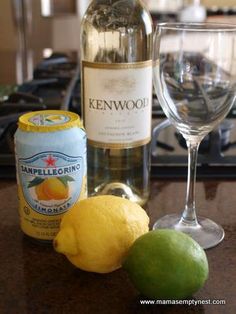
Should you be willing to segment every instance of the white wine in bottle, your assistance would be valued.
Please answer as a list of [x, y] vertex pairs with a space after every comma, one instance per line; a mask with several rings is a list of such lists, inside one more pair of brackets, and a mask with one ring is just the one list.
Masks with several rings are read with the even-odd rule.
[[152, 41], [153, 29], [151, 17], [140, 0], [93, 0], [86, 12], [81, 25], [81, 47], [82, 97], [83, 103], [82, 110], [84, 123], [88, 138], [88, 187], [89, 195], [104, 194], [111, 194], [127, 198], [142, 205], [147, 201], [149, 194], [150, 156], [151, 121], [152, 97]]

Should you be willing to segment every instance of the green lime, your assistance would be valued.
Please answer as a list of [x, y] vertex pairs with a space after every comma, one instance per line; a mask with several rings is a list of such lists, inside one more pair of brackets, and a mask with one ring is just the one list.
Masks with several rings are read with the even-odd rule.
[[204, 284], [208, 276], [208, 263], [206, 255], [204, 251], [197, 242], [193, 240], [190, 236], [178, 231], [167, 229], [159, 229], [147, 233], [138, 238], [131, 247], [123, 263], [123, 267], [128, 273], [132, 282], [139, 291], [144, 295], [150, 298], [157, 299], [183, 299], [189, 297], [200, 289]]

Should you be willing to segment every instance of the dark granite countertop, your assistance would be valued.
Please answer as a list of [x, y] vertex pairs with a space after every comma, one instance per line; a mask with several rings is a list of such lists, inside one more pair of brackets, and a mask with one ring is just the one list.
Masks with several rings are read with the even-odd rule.
[[[182, 313], [216, 313], [232, 314], [236, 313], [236, 302], [235, 298], [236, 284], [236, 182], [217, 181], [197, 182], [197, 204], [199, 208], [199, 214], [205, 215], [219, 223], [224, 227], [226, 234], [224, 241], [216, 247], [207, 251], [210, 269], [209, 279], [204, 287], [194, 296], [194, 300], [225, 300], [226, 305], [199, 305], [195, 306], [181, 305], [140, 305], [140, 296], [130, 282], [125, 272], [120, 270], [104, 275], [84, 272], [71, 265], [65, 257], [55, 252], [52, 247], [33, 243], [26, 239], [20, 229], [19, 225], [17, 207], [18, 207], [16, 181], [0, 180], [0, 187], [0, 248], [1, 252], [0, 267], [0, 314], [22, 314], [61, 313], [66, 314], [79, 313], [83, 314], [90, 313], [171, 313], [175, 314]], [[186, 182], [153, 181], [151, 187], [151, 198], [146, 208], [151, 220], [151, 225], [159, 217], [166, 213], [177, 212], [183, 207], [185, 195]]]

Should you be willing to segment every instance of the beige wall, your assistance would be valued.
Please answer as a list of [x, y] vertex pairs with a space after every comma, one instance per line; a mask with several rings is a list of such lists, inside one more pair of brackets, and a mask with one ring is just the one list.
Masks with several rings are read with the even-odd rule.
[[[52, 20], [42, 17], [40, 13], [40, 0], [31, 0], [32, 6], [32, 19], [33, 17], [32, 26], [32, 31], [29, 39], [31, 47], [35, 48], [39, 48], [46, 47], [51, 44], [52, 40]], [[0, 50], [13, 50], [17, 49], [18, 40], [12, 7], [11, 0], [1, 0], [0, 3]]]
[[[22, 78], [31, 78], [27, 75], [32, 72], [34, 65], [42, 59], [42, 52], [43, 48], [52, 46], [52, 24], [51, 20], [42, 17], [40, 13], [40, 0], [26, 0], [32, 7], [32, 22], [31, 26], [27, 27], [27, 36], [26, 34], [28, 49], [31, 50], [30, 58], [27, 58], [28, 62], [27, 66], [23, 66], [22, 60], [25, 60], [25, 56], [22, 52], [22, 45], [20, 45], [19, 34], [11, 0], [0, 0], [0, 84], [19, 83], [21, 82]], [[26, 12], [30, 13], [30, 9]]]
[[228, 7], [232, 6], [236, 7], [236, 0], [201, 0], [201, 3], [207, 6], [208, 7], [216, 6], [221, 7], [225, 7], [229, 6]]
[[[221, 8], [224, 7], [236, 7], [236, 0], [200, 0], [201, 4], [205, 5], [207, 7], [211, 7], [216, 6]], [[186, 4], [193, 3], [193, 0], [183, 0], [183, 3]], [[159, 1], [157, 0], [152, 0], [155, 1]]]
[[15, 49], [17, 45], [16, 43], [17, 37], [15, 31], [13, 20], [11, 17], [12, 12], [11, 11], [11, 1], [9, 0], [1, 0], [0, 3], [0, 50], [11, 50]]
[[77, 51], [79, 48], [80, 26], [80, 22], [77, 16], [72, 16], [70, 17], [62, 17], [54, 19], [52, 25], [52, 48], [58, 51], [69, 51], [67, 50]]
[[[41, 14], [41, 0], [24, 0], [25, 2], [30, 4], [32, 9], [32, 21], [31, 28], [27, 27], [27, 40], [28, 48], [31, 52], [32, 59], [28, 58], [28, 68], [27, 72], [30, 73], [33, 68], [43, 57], [43, 48], [50, 48], [55, 51], [68, 52], [79, 52], [79, 47], [80, 19], [90, 1], [90, 0], [67, 0], [52, 0], [56, 14], [51, 17], [43, 17]], [[18, 52], [18, 64], [16, 56], [18, 50], [19, 53], [20, 44], [13, 12], [12, 0], [0, 0], [0, 84], [20, 81], [19, 76], [17, 76], [17, 68], [20, 69], [19, 61], [20, 59]]]

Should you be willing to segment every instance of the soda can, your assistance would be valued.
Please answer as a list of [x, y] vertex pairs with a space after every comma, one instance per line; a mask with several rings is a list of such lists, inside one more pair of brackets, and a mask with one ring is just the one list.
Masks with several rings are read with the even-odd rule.
[[78, 115], [74, 113], [60, 110], [47, 110], [27, 113], [19, 117], [18, 128], [15, 135], [15, 148], [19, 206], [20, 225], [23, 232], [30, 237], [38, 240], [49, 241], [53, 240], [59, 229], [61, 219], [64, 213], [78, 201], [87, 197], [87, 172], [86, 141], [86, 134]]

